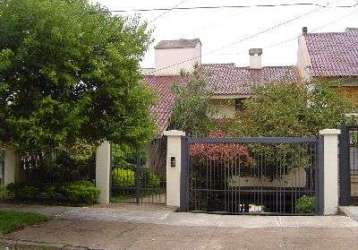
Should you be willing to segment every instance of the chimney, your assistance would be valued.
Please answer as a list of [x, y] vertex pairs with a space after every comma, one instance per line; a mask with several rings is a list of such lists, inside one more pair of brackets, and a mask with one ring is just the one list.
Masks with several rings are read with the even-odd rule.
[[177, 40], [163, 40], [158, 43], [155, 47], [155, 61], [156, 75], [179, 75], [181, 71], [189, 72], [193, 72], [195, 65], [201, 65], [201, 43], [200, 39], [179, 39]]
[[308, 31], [308, 28], [307, 27], [303, 27], [302, 30], [302, 35], [307, 35]]
[[358, 27], [347, 27], [345, 31], [348, 32], [358, 32]]
[[262, 48], [251, 48], [250, 50], [249, 48], [250, 62], [250, 69], [261, 69], [262, 67], [262, 55], [263, 51]]

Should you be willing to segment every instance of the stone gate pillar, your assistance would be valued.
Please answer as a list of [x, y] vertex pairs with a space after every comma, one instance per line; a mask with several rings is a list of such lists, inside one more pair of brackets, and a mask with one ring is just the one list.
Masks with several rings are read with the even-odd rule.
[[110, 181], [111, 169], [111, 147], [109, 142], [105, 141], [97, 148], [96, 153], [96, 186], [100, 191], [100, 195], [98, 201], [98, 202], [102, 204], [109, 204], [110, 200], [110, 191], [111, 185]]
[[181, 175], [182, 149], [181, 145], [182, 141], [182, 137], [186, 135], [183, 131], [173, 130], [165, 131], [164, 134], [167, 138], [167, 145], [166, 168], [166, 183], [167, 181], [166, 190], [166, 201], [168, 206], [180, 207], [181, 189]]
[[4, 186], [6, 186], [11, 183], [15, 183], [17, 179], [19, 172], [18, 166], [19, 167], [17, 155], [16, 151], [13, 149], [7, 149], [5, 150], [4, 159]]
[[322, 149], [321, 161], [323, 174], [319, 175], [322, 180], [321, 188], [323, 188], [323, 215], [332, 215], [338, 213], [339, 197], [339, 179], [338, 175], [339, 167], [339, 134], [342, 132], [338, 129], [324, 129], [319, 132], [322, 142]]

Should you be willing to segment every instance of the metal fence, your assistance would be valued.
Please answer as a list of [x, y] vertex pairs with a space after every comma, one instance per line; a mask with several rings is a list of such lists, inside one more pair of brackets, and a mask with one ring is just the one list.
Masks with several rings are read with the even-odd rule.
[[4, 185], [4, 179], [5, 175], [3, 174], [5, 174], [4, 163], [4, 151], [0, 149], [0, 186]]
[[317, 138], [274, 138], [260, 137], [258, 138], [184, 138], [182, 148], [183, 161], [182, 178], [182, 194], [181, 201], [183, 210], [219, 213], [240, 214], [311, 214], [316, 212], [317, 206], [317, 187], [316, 183], [317, 173]]
[[123, 163], [112, 163], [111, 182], [111, 202], [140, 203], [149, 203], [166, 204], [166, 184], [165, 167], [160, 169], [151, 169], [138, 162], [137, 164]]
[[351, 126], [343, 125], [341, 129], [340, 144], [340, 201], [340, 205], [347, 205], [358, 204], [358, 126]]

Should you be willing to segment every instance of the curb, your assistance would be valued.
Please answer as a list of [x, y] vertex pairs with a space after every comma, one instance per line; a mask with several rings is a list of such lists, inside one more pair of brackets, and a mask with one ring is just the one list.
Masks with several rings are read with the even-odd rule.
[[353, 216], [349, 209], [347, 208], [349, 207], [343, 206], [339, 206], [338, 210], [338, 214], [341, 214], [346, 216], [352, 218]]
[[15, 240], [3, 238], [0, 238], [0, 249], [4, 248], [5, 249], [26, 249], [35, 250], [39, 249], [54, 250], [60, 250], [58, 249], [65, 250], [104, 250], [102, 249], [96, 249], [80, 246], [72, 246], [67, 244], [63, 244], [59, 243], [59, 244], [50, 243], [33, 241], [23, 240]]

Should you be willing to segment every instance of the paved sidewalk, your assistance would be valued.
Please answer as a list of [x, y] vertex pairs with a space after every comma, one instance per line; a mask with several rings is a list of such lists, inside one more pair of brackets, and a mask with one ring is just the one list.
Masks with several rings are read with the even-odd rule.
[[[358, 244], [358, 222], [343, 216], [318, 217], [312, 216], [303, 217], [257, 216], [241, 216], [176, 213], [171, 209], [162, 207], [144, 206], [119, 206], [115, 208], [102, 208], [98, 207], [90, 208], [51, 207], [37, 206], [24, 206], [0, 205], [0, 209], [15, 209], [21, 211], [37, 211], [48, 215], [55, 219], [44, 224], [28, 227], [23, 230], [6, 235], [6, 239], [15, 242], [23, 242], [31, 244], [45, 242], [45, 247], [80, 249], [322, 249], [326, 250], [333, 249], [354, 249]], [[39, 247], [31, 249], [42, 249]]]
[[356, 221], [358, 221], [358, 206], [341, 206], [339, 209], [341, 213], [347, 216]]
[[117, 205], [108, 207], [67, 207], [55, 206], [25, 205], [0, 204], [0, 209], [8, 209], [22, 211], [29, 211], [38, 212], [57, 219], [74, 220], [90, 220], [112, 222], [119, 222], [142, 223], [178, 226], [198, 226], [227, 227], [256, 228], [287, 228], [292, 227], [297, 228], [301, 227], [324, 228], [337, 228], [358, 227], [358, 223], [346, 216], [263, 216], [241, 215], [220, 215], [200, 213], [179, 213], [170, 208], [162, 206], [148, 205], [142, 205], [138, 206], [134, 204]]

